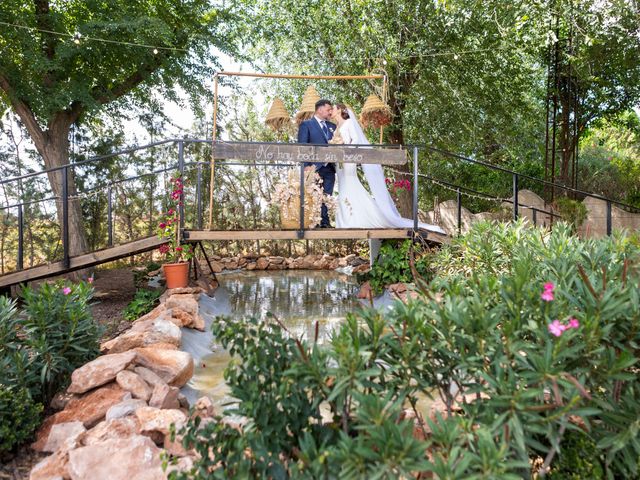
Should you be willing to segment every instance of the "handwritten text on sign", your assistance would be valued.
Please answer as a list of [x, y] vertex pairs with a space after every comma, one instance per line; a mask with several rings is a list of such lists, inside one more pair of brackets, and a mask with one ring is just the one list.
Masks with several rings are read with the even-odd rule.
[[357, 147], [350, 147], [342, 145], [318, 146], [309, 146], [297, 144], [252, 144], [230, 143], [215, 143], [213, 155], [215, 159], [233, 159], [266, 162], [264, 161], [288, 162], [337, 163], [335, 162], [398, 165], [406, 163], [406, 150]]

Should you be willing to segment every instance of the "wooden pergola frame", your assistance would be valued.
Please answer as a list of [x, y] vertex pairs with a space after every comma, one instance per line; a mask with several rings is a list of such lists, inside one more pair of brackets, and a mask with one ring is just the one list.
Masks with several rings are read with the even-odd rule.
[[[214, 97], [212, 138], [214, 145], [217, 139], [218, 88], [219, 80], [219, 76], [229, 76], [259, 78], [282, 79], [328, 80], [383, 80], [382, 91], [382, 100], [386, 96], [387, 84], [387, 76], [382, 74], [362, 75], [306, 75], [284, 74], [260, 73], [236, 72], [230, 72], [225, 71], [214, 74]], [[210, 185], [208, 230], [211, 230], [213, 217], [213, 187], [215, 168], [215, 158], [212, 149], [212, 155], [210, 163]], [[380, 127], [380, 144], [383, 140], [383, 127]]]

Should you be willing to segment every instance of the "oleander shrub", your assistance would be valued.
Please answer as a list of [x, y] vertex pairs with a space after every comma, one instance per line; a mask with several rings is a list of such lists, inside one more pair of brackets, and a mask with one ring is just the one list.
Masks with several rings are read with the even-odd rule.
[[[640, 246], [634, 237], [620, 234], [610, 238], [582, 240], [572, 235], [570, 227], [557, 224], [552, 233], [515, 224], [480, 223], [432, 257], [432, 281], [427, 285], [419, 281], [422, 296], [407, 303], [397, 302], [388, 311], [363, 310], [350, 315], [326, 345], [290, 336], [275, 318], [234, 323], [220, 317], [213, 324], [214, 335], [239, 360], [231, 363], [224, 374], [238, 403], [231, 412], [248, 419], [242, 433], [220, 421], [201, 428], [194, 419], [185, 427], [184, 446], [196, 448], [202, 455], [191, 472], [176, 476], [183, 478], [210, 475], [215, 478], [407, 478], [429, 472], [436, 478], [483, 478], [500, 479], [537, 478], [543, 471], [562, 479], [584, 474], [609, 478], [637, 478], [640, 449], [640, 384], [637, 380], [640, 337]], [[406, 409], [415, 410], [419, 395], [432, 395], [443, 405], [441, 414], [431, 417], [423, 430], [403, 420]], [[589, 461], [577, 462], [572, 459], [591, 449]]]
[[8, 321], [3, 321], [0, 327], [0, 339], [4, 348], [0, 351], [0, 367], [2, 371], [2, 383], [7, 386], [27, 388], [35, 401], [46, 405], [57, 391], [66, 387], [72, 371], [98, 356], [99, 352], [99, 341], [102, 328], [93, 321], [89, 305], [93, 292], [91, 285], [85, 281], [75, 284], [60, 282], [53, 284], [44, 283], [38, 288], [25, 287], [22, 291], [22, 311], [16, 315], [14, 303], [3, 300], [0, 306], [10, 304], [13, 312]]
[[35, 430], [40, 424], [43, 405], [34, 401], [28, 389], [24, 387], [11, 387], [0, 383], [0, 458], [5, 454], [10, 452], [30, 438]]

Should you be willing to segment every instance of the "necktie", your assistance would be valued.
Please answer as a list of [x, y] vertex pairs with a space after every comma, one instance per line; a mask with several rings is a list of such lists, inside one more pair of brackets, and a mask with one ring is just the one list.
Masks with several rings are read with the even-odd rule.
[[321, 123], [323, 132], [324, 132], [325, 137], [328, 141], [329, 132], [325, 121], [323, 121]]

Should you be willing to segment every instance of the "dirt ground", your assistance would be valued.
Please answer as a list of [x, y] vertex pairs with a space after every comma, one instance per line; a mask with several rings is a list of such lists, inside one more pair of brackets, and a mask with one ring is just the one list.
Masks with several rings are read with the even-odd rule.
[[[128, 322], [123, 321], [122, 313], [126, 306], [134, 298], [135, 291], [133, 270], [129, 267], [97, 270], [95, 274], [94, 286], [95, 290], [94, 302], [91, 308], [95, 320], [105, 327], [104, 339], [111, 338], [128, 327]], [[33, 466], [49, 454], [40, 454], [31, 450], [28, 444], [19, 449], [14, 456], [0, 459], [0, 480], [25, 480], [29, 478], [29, 473]]]

